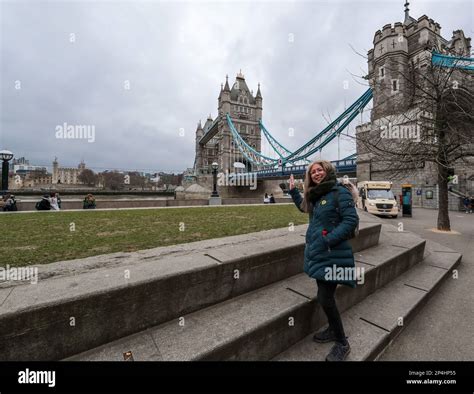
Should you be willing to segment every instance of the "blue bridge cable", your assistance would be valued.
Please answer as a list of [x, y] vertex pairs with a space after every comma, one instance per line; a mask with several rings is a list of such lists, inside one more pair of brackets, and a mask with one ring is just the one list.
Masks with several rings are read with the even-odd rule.
[[[319, 133], [311, 140], [294, 152], [293, 154], [286, 158], [287, 161], [294, 162], [296, 158], [300, 159], [303, 157], [307, 157], [311, 154], [303, 153], [303, 152], [316, 143], [327, 133], [332, 130], [334, 131], [336, 125], [343, 119], [353, 112], [356, 111], [360, 111], [361, 109], [360, 103], [362, 102], [364, 107], [371, 98], [371, 92], [372, 91], [368, 90], [333, 122], [327, 126], [324, 130]], [[314, 149], [310, 149], [311, 153], [315, 151]]]
[[353, 111], [349, 116], [343, 123], [341, 126], [340, 126], [321, 143], [317, 146], [308, 151], [303, 157], [307, 157], [313, 154], [327, 145], [331, 141], [347, 127], [354, 118], [358, 115], [359, 111], [365, 107], [371, 99], [371, 96], [365, 98], [360, 104], [356, 111]]
[[[315, 137], [300, 148], [286, 157], [282, 158], [284, 162], [288, 162], [293, 163], [299, 161], [307, 161], [308, 156], [321, 149], [344, 130], [347, 126], [367, 104], [372, 98], [372, 91], [369, 89], [334, 121]], [[242, 154], [253, 164], [257, 164], [264, 167], [268, 167], [277, 165], [279, 159], [270, 158], [261, 154], [245, 142], [235, 128], [229, 114], [226, 114], [227, 121], [234, 139], [237, 141], [237, 145]], [[316, 146], [313, 147], [303, 154], [298, 156], [297, 154], [307, 149], [332, 129], [332, 133]], [[341, 121], [341, 120], [347, 117], [346, 121], [340, 126], [336, 127]]]
[[474, 71], [474, 58], [455, 56], [446, 55], [433, 51], [431, 60], [432, 64], [437, 66], [451, 68], [456, 68]]
[[280, 151], [283, 151], [286, 155], [287, 156], [291, 154], [292, 152], [286, 148], [277, 140], [271, 134], [266, 128], [261, 120], [260, 119], [259, 124], [260, 128], [263, 132], [266, 138], [272, 147], [275, 152], [283, 159], [285, 156], [280, 153]]
[[286, 148], [277, 141], [270, 133], [263, 124], [263, 123], [260, 119], [259, 123], [259, 127], [263, 132], [266, 138], [272, 147], [275, 152], [281, 157], [285, 157], [279, 152], [278, 147], [287, 154], [291, 154], [291, 151]]
[[237, 131], [228, 113], [226, 115], [227, 122], [229, 126], [234, 139], [238, 142], [237, 146], [241, 152], [246, 158], [248, 160], [254, 164], [263, 164], [255, 160], [249, 156], [245, 150], [241, 148], [242, 144], [246, 150], [258, 157], [259, 157], [267, 161], [267, 164], [276, 164], [278, 161], [278, 159], [271, 158], [263, 155], [259, 152], [255, 150], [249, 145], [243, 139]]
[[353, 110], [349, 115], [348, 119], [339, 126], [333, 128], [333, 133], [328, 135], [323, 141], [318, 144], [319, 145], [314, 146], [315, 140], [314, 142], [305, 144], [302, 148], [298, 149], [302, 152], [299, 156], [286, 158], [288, 162], [294, 162], [308, 157], [320, 150], [324, 147], [345, 129], [349, 124], [368, 103], [371, 99], [371, 96], [366, 96], [363, 101], [359, 102], [359, 105], [353, 109]]
[[[295, 151], [290, 155], [285, 158], [284, 161], [295, 161], [294, 156], [297, 156], [299, 159], [308, 157], [308, 154], [300, 154], [303, 152], [309, 147], [318, 141], [319, 139], [330, 131], [345, 118], [354, 111], [359, 111], [369, 102], [372, 97], [372, 91], [373, 90], [369, 89], [360, 97], [348, 108], [335, 120], [332, 122], [324, 129], [309, 141]], [[361, 108], [361, 102], [363, 105]], [[315, 151], [312, 148], [311, 151]]]

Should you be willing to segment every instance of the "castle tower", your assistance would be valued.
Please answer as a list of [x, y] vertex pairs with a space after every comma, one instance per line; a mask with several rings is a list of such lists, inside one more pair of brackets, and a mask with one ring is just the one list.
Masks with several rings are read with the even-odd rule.
[[[356, 127], [357, 143], [357, 181], [374, 180], [387, 180], [392, 176], [384, 161], [383, 155], [367, 149], [361, 141], [369, 139], [372, 132], [379, 139], [382, 126], [399, 125], [417, 127], [421, 125], [420, 132], [423, 133], [423, 117], [430, 117], [429, 113], [422, 109], [427, 108], [422, 102], [424, 95], [421, 91], [424, 85], [428, 90], [432, 88], [423, 76], [430, 68], [433, 51], [444, 54], [470, 57], [471, 42], [461, 30], [454, 31], [450, 41], [442, 37], [440, 25], [432, 19], [425, 15], [415, 19], [409, 15], [408, 2], [405, 2], [404, 22], [384, 25], [382, 29], [375, 32], [373, 42], [373, 48], [368, 51], [368, 80], [373, 93], [373, 105], [370, 122]], [[424, 188], [434, 188], [437, 182], [436, 173], [433, 162], [420, 162], [418, 167], [399, 182], [394, 183], [393, 189], [395, 194], [401, 194], [401, 183], [410, 183], [420, 191]], [[457, 165], [455, 173], [463, 173], [467, 178], [471, 173]], [[419, 204], [424, 193], [414, 196], [414, 203]]]
[[421, 70], [427, 66], [431, 60], [431, 50], [443, 53], [455, 53], [460, 55], [469, 56], [471, 47], [470, 38], [466, 38], [461, 30], [453, 32], [451, 42], [441, 37], [441, 26], [425, 15], [416, 20], [409, 16], [408, 1], [405, 5], [405, 23], [397, 22], [393, 25], [387, 24], [375, 33], [373, 41], [374, 48], [368, 51], [368, 76], [370, 85], [373, 91], [373, 109], [371, 115], [371, 122], [386, 116], [403, 113], [416, 103], [410, 101], [411, 92], [407, 85], [407, 80], [413, 76], [412, 67]]
[[52, 181], [53, 184], [57, 184], [59, 179], [59, 167], [57, 159], [57, 157], [56, 156], [53, 162], [53, 166]]

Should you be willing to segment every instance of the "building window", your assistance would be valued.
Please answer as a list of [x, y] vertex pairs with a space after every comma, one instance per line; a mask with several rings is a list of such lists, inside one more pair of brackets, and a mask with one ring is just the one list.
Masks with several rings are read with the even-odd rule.
[[385, 70], [384, 67], [380, 67], [379, 70], [379, 74], [380, 78], [384, 78], [385, 74]]
[[398, 80], [392, 80], [392, 92], [397, 92], [399, 89]]

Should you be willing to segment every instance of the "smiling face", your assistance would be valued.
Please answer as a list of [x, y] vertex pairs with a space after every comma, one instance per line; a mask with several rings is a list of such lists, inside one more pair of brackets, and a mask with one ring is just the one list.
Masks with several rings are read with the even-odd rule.
[[310, 173], [311, 179], [314, 183], [318, 185], [326, 176], [326, 172], [322, 166], [317, 163], [312, 166]]

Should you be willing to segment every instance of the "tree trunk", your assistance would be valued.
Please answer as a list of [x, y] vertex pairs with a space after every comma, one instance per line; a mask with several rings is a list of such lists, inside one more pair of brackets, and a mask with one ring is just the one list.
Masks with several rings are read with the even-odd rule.
[[445, 153], [446, 143], [445, 127], [446, 123], [439, 105], [438, 103], [436, 110], [435, 131], [438, 138], [437, 166], [438, 174], [438, 211], [437, 230], [450, 231], [449, 207], [448, 190], [448, 161]]
[[447, 167], [443, 165], [438, 163], [438, 205], [439, 203], [438, 211], [437, 230], [450, 231], [450, 223], [448, 205], [448, 171]]

